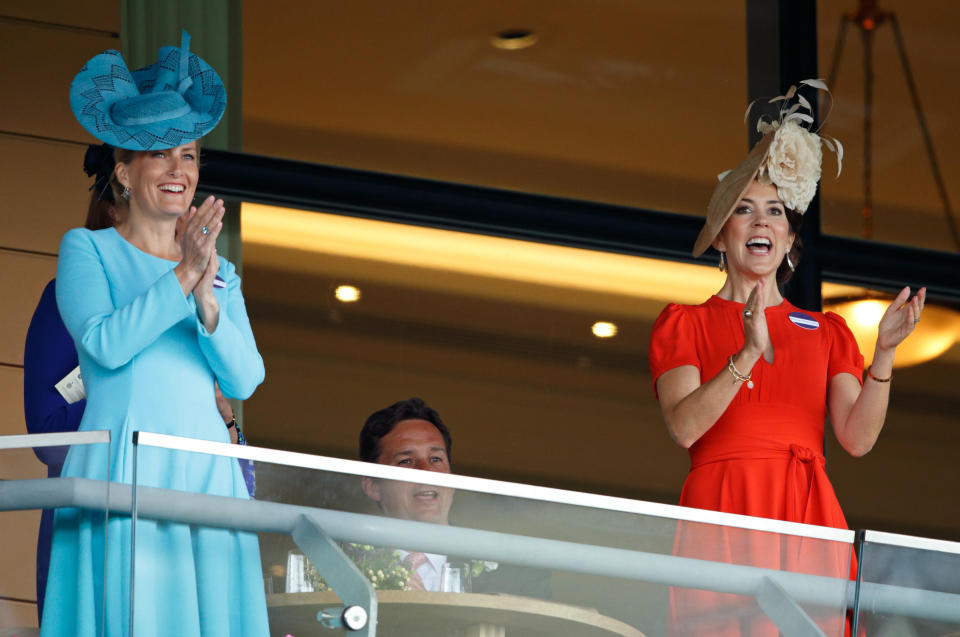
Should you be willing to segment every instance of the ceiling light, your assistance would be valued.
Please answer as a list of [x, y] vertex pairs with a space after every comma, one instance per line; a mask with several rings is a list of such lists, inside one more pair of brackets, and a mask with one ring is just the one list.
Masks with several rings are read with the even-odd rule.
[[[894, 367], [905, 367], [929, 361], [941, 355], [953, 346], [960, 336], [960, 315], [951, 309], [929, 303], [924, 306], [921, 320], [911, 334], [897, 347]], [[878, 324], [893, 298], [864, 297], [824, 300], [824, 309], [838, 313], [844, 318], [853, 333], [861, 352], [865, 358], [865, 366], [871, 364], [876, 342]]]
[[594, 335], [599, 338], [610, 338], [614, 336], [618, 333], [618, 329], [617, 325], [611, 322], [601, 321], [593, 323], [591, 330]]
[[498, 49], [509, 50], [517, 50], [531, 47], [537, 42], [538, 37], [532, 30], [528, 29], [516, 28], [518, 29], [507, 29], [499, 32], [491, 38], [491, 44]]
[[335, 297], [340, 301], [345, 303], [356, 302], [361, 298], [361, 292], [359, 288], [351, 285], [339, 285], [335, 290]]

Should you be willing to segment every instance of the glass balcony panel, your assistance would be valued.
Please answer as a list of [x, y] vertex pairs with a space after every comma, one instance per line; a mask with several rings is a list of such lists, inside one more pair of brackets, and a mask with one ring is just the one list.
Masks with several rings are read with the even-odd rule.
[[960, 633], [960, 543], [949, 542], [870, 531], [866, 531], [861, 551], [859, 618], [860, 624], [869, 635], [911, 637], [936, 637]]
[[[852, 532], [794, 525], [635, 501], [376, 464], [151, 436], [140, 435], [138, 468], [153, 463], [210, 463], [234, 458], [205, 456], [205, 452], [255, 457], [257, 499], [143, 492], [138, 495], [137, 551], [157, 551], [139, 531], [148, 519], [192, 520], [198, 526], [240, 528], [259, 534], [262, 572], [255, 574], [264, 592], [272, 635], [301, 634], [316, 628], [318, 613], [329, 610], [327, 622], [337, 622], [342, 603], [359, 603], [368, 581], [376, 594], [379, 633], [386, 636], [467, 634], [484, 626], [531, 635], [581, 635], [740, 634], [741, 628], [758, 635], [816, 625], [828, 635], [842, 635], [851, 586], [849, 581]], [[137, 590], [148, 573], [141, 572], [138, 557]]]
[[[227, 634], [241, 626], [258, 635], [258, 619], [266, 627], [266, 617], [262, 610], [263, 581], [256, 533], [248, 532], [230, 516], [230, 501], [248, 501], [250, 497], [244, 473], [247, 462], [227, 455], [241, 446], [135, 432], [133, 447], [133, 474], [132, 523], [126, 526], [122, 541], [132, 557], [126, 591], [129, 601], [127, 620], [132, 635], [181, 634], [199, 628], [201, 634]], [[201, 448], [202, 452], [175, 450], [139, 442], [150, 435], [160, 440], [181, 440]]]
[[[850, 528], [879, 528], [898, 533], [955, 540], [960, 523], [960, 508], [942, 505], [955, 499], [955, 451], [960, 443], [960, 394], [956, 389], [956, 380], [960, 375], [960, 311], [939, 299], [928, 297], [921, 321], [913, 332], [897, 350], [885, 423], [875, 446], [863, 457], [855, 458], [845, 451], [829, 426], [826, 433], [828, 472]], [[885, 291], [826, 283], [822, 287], [824, 310], [839, 313], [853, 332], [868, 366], [873, 356], [879, 319], [895, 295]]]
[[[109, 587], [119, 585], [110, 570], [105, 573], [103, 559], [82, 560], [78, 558], [78, 546], [69, 539], [79, 530], [93, 541], [95, 556], [108, 539], [108, 501], [110, 490], [108, 484], [110, 451], [109, 432], [93, 431], [68, 433], [0, 436], [0, 526], [3, 530], [0, 551], [0, 571], [7, 574], [0, 584], [0, 634], [28, 636], [38, 634], [38, 586], [46, 592], [43, 582], [52, 581], [57, 586], [73, 587], [80, 577], [88, 583], [91, 599], [102, 601]], [[55, 552], [59, 557], [51, 568], [51, 538], [55, 530], [62, 535]], [[88, 479], [59, 477], [65, 461], [72, 467], [71, 473], [88, 475]], [[57, 608], [47, 605], [46, 611], [73, 625], [75, 620], [60, 613]], [[90, 545], [82, 548], [89, 557]]]

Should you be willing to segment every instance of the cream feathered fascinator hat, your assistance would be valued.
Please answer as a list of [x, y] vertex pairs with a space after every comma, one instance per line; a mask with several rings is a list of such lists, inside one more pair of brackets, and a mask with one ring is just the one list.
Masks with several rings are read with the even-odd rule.
[[[803, 215], [814, 196], [821, 175], [822, 145], [837, 154], [838, 177], [842, 166], [843, 148], [839, 141], [810, 130], [814, 122], [811, 103], [799, 93], [797, 86], [791, 86], [786, 94], [770, 99], [769, 103], [781, 103], [777, 119], [761, 116], [756, 129], [764, 135], [740, 165], [719, 175], [719, 181], [708, 205], [706, 222], [694, 245], [693, 256], [698, 258], [713, 242], [754, 180], [766, 185], [774, 184], [785, 207]], [[822, 80], [811, 79], [800, 82], [800, 88], [808, 86], [825, 92], [827, 117], [832, 106], [832, 97], [826, 84]], [[756, 100], [747, 107], [745, 123]]]

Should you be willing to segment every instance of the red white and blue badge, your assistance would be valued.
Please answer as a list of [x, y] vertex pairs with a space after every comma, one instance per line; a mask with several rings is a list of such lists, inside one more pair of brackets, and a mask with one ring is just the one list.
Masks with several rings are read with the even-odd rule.
[[818, 329], [820, 325], [819, 321], [812, 316], [803, 312], [793, 312], [789, 314], [789, 320], [795, 325], [804, 329], [810, 330], [814, 330]]

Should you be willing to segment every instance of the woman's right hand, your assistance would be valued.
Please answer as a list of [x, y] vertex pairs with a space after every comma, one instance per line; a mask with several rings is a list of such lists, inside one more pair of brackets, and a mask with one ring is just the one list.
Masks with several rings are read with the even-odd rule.
[[768, 360], [772, 363], [773, 355], [773, 349], [770, 340], [765, 315], [764, 290], [764, 283], [761, 278], [751, 292], [744, 307], [744, 311], [749, 310], [753, 314], [749, 319], [743, 314], [742, 319], [744, 327], [744, 344], [743, 353], [754, 361], [761, 355], [767, 354]]
[[[215, 248], [216, 240], [222, 228], [222, 220], [225, 210], [223, 200], [210, 196], [198, 208], [192, 207], [185, 213], [180, 237], [181, 243], [181, 261], [174, 269], [185, 295], [189, 295], [203, 277]], [[204, 233], [202, 228], [207, 228], [208, 232]]]

